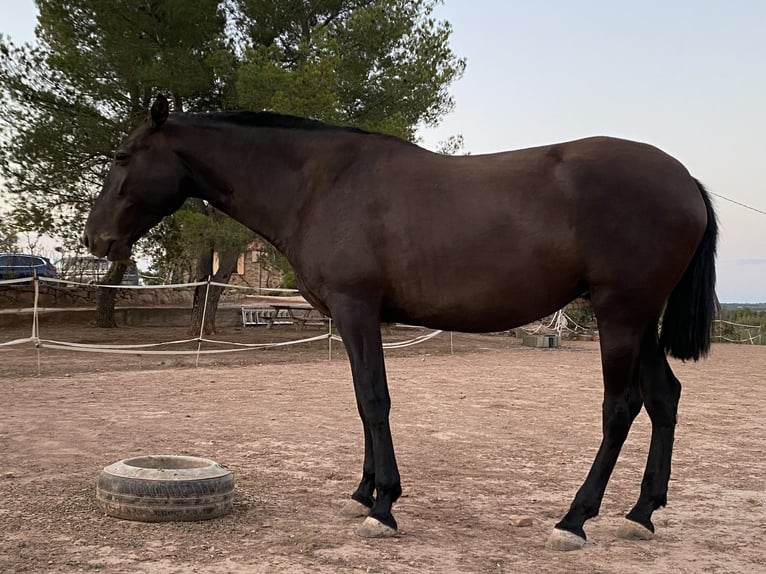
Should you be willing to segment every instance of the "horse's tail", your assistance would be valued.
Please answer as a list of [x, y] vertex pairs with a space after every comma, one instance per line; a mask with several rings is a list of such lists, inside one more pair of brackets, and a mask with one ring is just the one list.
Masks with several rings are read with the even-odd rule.
[[716, 275], [715, 261], [718, 227], [716, 216], [708, 194], [702, 184], [695, 179], [707, 211], [707, 227], [695, 253], [681, 279], [669, 296], [663, 318], [660, 342], [665, 351], [674, 357], [684, 360], [690, 359], [697, 360], [709, 352], [711, 339], [711, 328], [717, 305], [715, 290]]

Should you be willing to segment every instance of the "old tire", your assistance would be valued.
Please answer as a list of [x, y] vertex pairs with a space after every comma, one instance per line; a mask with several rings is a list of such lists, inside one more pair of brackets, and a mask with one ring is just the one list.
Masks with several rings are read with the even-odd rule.
[[122, 460], [105, 467], [98, 478], [96, 492], [97, 505], [105, 514], [123, 519], [148, 522], [206, 520], [224, 515], [231, 509], [235, 482], [231, 472], [214, 461], [200, 457], [165, 455], [152, 455]]

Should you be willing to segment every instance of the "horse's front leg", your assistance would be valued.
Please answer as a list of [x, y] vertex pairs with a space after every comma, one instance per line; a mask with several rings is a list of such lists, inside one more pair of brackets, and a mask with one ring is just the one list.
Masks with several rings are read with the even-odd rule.
[[375, 501], [374, 497], [375, 483], [375, 472], [372, 442], [372, 436], [368, 425], [366, 424], [361, 404], [357, 401], [358, 410], [363, 424], [365, 444], [365, 449], [363, 469], [361, 482], [349, 500], [344, 505], [341, 510], [342, 515], [349, 518], [358, 518], [368, 516]]
[[[358, 408], [365, 432], [365, 458], [362, 481], [352, 497], [356, 501], [358, 510], [371, 504], [367, 517], [356, 533], [363, 537], [386, 537], [396, 534], [397, 524], [391, 512], [391, 507], [401, 494], [401, 486], [389, 423], [390, 399], [387, 385], [379, 321], [379, 311], [374, 305], [345, 297], [335, 301], [332, 307], [333, 318], [343, 339], [349, 357]], [[371, 496], [374, 485], [375, 497]]]

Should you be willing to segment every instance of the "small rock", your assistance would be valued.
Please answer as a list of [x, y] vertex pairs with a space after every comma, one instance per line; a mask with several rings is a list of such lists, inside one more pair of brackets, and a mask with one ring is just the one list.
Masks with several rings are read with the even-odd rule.
[[15, 478], [15, 473], [13, 472], [7, 472], [5, 473], [4, 474], [4, 478], [9, 479]]
[[510, 520], [512, 526], [517, 527], [525, 527], [533, 525], [533, 519], [528, 516], [512, 516]]

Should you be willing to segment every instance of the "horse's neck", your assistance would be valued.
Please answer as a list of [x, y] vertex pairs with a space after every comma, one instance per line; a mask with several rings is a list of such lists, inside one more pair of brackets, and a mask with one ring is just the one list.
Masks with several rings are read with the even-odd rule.
[[290, 239], [295, 232], [299, 212], [306, 199], [307, 189], [304, 166], [312, 158], [312, 147], [300, 143], [300, 133], [264, 133], [254, 129], [204, 129], [191, 138], [188, 130], [171, 144], [203, 184], [198, 186], [199, 196], [234, 219], [263, 236], [284, 252], [289, 248]]

